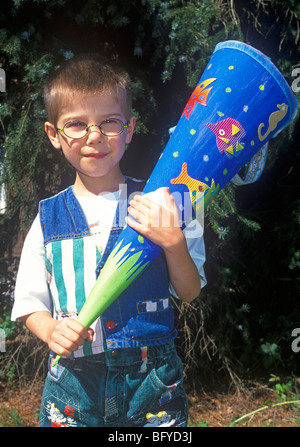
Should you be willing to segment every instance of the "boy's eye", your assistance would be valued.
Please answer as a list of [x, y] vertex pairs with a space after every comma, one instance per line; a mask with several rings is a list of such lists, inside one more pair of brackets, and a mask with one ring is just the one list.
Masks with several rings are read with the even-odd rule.
[[64, 129], [67, 130], [73, 130], [77, 131], [81, 130], [85, 130], [87, 127], [86, 123], [79, 121], [73, 121], [75, 122], [70, 122], [65, 124]]
[[110, 129], [110, 128], [114, 129], [115, 127], [119, 128], [120, 126], [120, 120], [116, 119], [111, 118], [104, 120], [100, 125], [102, 129]]
[[118, 119], [110, 118], [102, 122], [102, 124], [115, 124], [119, 122], [119, 121]]
[[118, 119], [113, 118], [109, 118], [104, 121], [100, 124], [100, 128], [103, 134], [108, 136], [112, 136], [120, 134], [123, 130], [124, 129], [124, 125], [122, 121]]

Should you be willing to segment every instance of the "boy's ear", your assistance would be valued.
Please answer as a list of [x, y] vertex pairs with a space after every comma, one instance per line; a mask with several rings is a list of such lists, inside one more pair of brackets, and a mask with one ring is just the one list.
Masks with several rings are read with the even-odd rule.
[[55, 149], [61, 149], [61, 144], [59, 139], [59, 135], [55, 127], [52, 123], [48, 122], [45, 122], [44, 127], [47, 135]]
[[135, 116], [133, 116], [129, 119], [128, 124], [126, 139], [126, 144], [129, 144], [131, 142], [133, 135], [136, 122], [136, 120]]

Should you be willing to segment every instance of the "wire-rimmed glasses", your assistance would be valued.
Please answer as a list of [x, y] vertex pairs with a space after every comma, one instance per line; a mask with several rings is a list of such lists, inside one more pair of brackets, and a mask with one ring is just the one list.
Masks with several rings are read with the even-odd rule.
[[78, 120], [73, 120], [68, 122], [64, 124], [63, 128], [56, 128], [56, 130], [64, 133], [68, 137], [74, 139], [79, 139], [85, 137], [88, 133], [91, 127], [97, 126], [103, 135], [111, 137], [119, 135], [124, 131], [124, 129], [128, 127], [128, 121], [125, 125], [120, 119], [114, 118], [110, 118], [103, 121], [99, 124], [93, 124], [88, 126], [87, 124], [82, 121]]

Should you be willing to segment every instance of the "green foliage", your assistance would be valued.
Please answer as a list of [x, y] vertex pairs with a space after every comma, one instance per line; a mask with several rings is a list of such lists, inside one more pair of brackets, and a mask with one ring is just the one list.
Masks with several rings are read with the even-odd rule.
[[231, 233], [239, 223], [244, 225], [253, 231], [258, 231], [261, 227], [259, 223], [244, 216], [238, 213], [236, 202], [236, 186], [232, 183], [228, 183], [220, 192], [216, 199], [212, 201], [208, 207], [206, 216], [214, 232], [218, 235], [219, 239], [224, 240], [226, 236], [232, 237]]
[[296, 399], [294, 400], [299, 399], [299, 385], [296, 379], [293, 377], [288, 376], [283, 379], [279, 377], [274, 374], [271, 374], [269, 381], [270, 384], [274, 384], [274, 386], [278, 399], [279, 402], [282, 402], [288, 399], [289, 400], [293, 398]]
[[[164, 60], [164, 70], [162, 74], [163, 81], [171, 80], [176, 64], [182, 64], [185, 70], [188, 85], [194, 87], [200, 78], [201, 72], [207, 63], [207, 59], [213, 51], [215, 45], [220, 39], [224, 38], [224, 28], [221, 21], [222, 14], [226, 13], [226, 9], [221, 1], [214, 1], [208, 0], [200, 2], [196, 0], [187, 2], [175, 0], [171, 1], [144, 1], [145, 7], [153, 13], [145, 15], [147, 19], [153, 20], [153, 15], [155, 14], [152, 36], [157, 40], [163, 39], [165, 46], [159, 45], [154, 54], [153, 62], [162, 57]], [[135, 52], [141, 53], [142, 49], [141, 46], [135, 48]], [[228, 20], [228, 25], [233, 32], [234, 28]], [[137, 42], [142, 42], [141, 34]], [[168, 34], [166, 40], [166, 29]]]
[[[266, 405], [242, 416], [238, 418], [235, 417], [230, 425], [230, 427], [235, 427], [235, 426], [246, 418], [250, 418], [249, 420], [250, 422], [254, 415], [260, 412], [268, 410], [268, 409], [275, 408], [279, 406], [286, 405], [291, 406], [291, 405], [295, 406], [300, 404], [300, 400], [294, 400], [292, 401], [285, 401], [270, 405]], [[248, 423], [247, 421], [247, 425], [248, 427]]]
[[26, 427], [27, 425], [23, 419], [20, 413], [17, 409], [13, 408], [14, 409], [9, 409], [5, 407], [0, 407], [0, 427]]
[[6, 314], [5, 317], [1, 323], [0, 321], [0, 328], [4, 330], [5, 336], [7, 341], [10, 338], [15, 336], [15, 332], [17, 325], [15, 322], [11, 321], [11, 319], [9, 314]]
[[[0, 66], [6, 70], [7, 92], [0, 94], [0, 161], [4, 166], [0, 181], [6, 186], [7, 212], [0, 216], [0, 264], [1, 318], [10, 339], [14, 330], [20, 334], [7, 320], [11, 307], [14, 277], [11, 254], [19, 232], [29, 225], [36, 213], [38, 201], [55, 193], [73, 181], [73, 172], [59, 152], [53, 150], [44, 133], [43, 124], [46, 118], [42, 96], [42, 86], [48, 74], [65, 60], [83, 51], [100, 51], [118, 61], [129, 70], [133, 80], [134, 113], [138, 117], [137, 134], [125, 155], [124, 170], [130, 175], [148, 177], [168, 137], [168, 128], [175, 125], [188, 97], [201, 75], [216, 44], [225, 39], [239, 39], [250, 43], [272, 57], [291, 84], [292, 70], [299, 62], [299, 2], [291, 0], [286, 2], [254, 0], [250, 2], [213, 0], [147, 0], [122, 2], [105, 0], [72, 1], [68, 0], [15, 0], [5, 3], [0, 12]], [[282, 367], [297, 371], [297, 360], [290, 348], [290, 330], [299, 326], [300, 317], [298, 308], [300, 256], [298, 180], [295, 175], [299, 162], [297, 152], [298, 120], [270, 144], [270, 153], [265, 172], [257, 184], [238, 188], [229, 183], [209, 206], [205, 223], [205, 234], [207, 257], [206, 269], [208, 284], [202, 292], [203, 301], [180, 311], [182, 353], [191, 377], [213, 378], [217, 371], [225, 371], [229, 381], [237, 381], [237, 372]], [[7, 374], [13, 377], [20, 371], [7, 369]], [[22, 359], [28, 348], [24, 341]]]
[[282, 360], [278, 351], [278, 345], [275, 343], [271, 343], [267, 342], [262, 344], [261, 345], [260, 347], [263, 354], [264, 354], [263, 359], [263, 365], [267, 368], [274, 364], [277, 360]]
[[209, 427], [209, 423], [204, 421], [201, 419], [198, 420], [200, 421], [194, 420], [196, 419], [192, 417], [190, 413], [189, 417], [191, 421], [190, 425], [188, 426], [193, 427]]

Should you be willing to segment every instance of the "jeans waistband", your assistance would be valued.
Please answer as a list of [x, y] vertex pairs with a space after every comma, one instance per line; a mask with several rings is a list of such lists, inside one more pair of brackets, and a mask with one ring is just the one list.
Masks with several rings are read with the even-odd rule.
[[124, 366], [142, 362], [140, 359], [150, 361], [160, 357], [166, 358], [171, 354], [177, 353], [173, 341], [169, 343], [160, 345], [154, 345], [142, 347], [110, 350], [99, 354], [94, 354], [82, 357], [74, 358], [61, 358], [60, 363], [65, 365], [68, 363], [102, 363], [108, 366]]

